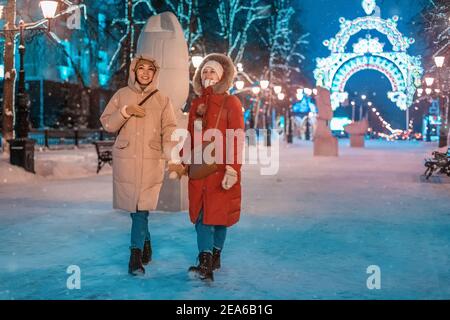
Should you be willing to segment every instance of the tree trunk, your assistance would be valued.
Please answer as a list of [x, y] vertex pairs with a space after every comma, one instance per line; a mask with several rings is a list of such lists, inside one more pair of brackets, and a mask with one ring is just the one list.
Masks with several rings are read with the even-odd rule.
[[[14, 108], [15, 82], [16, 76], [16, 72], [14, 68], [15, 46], [14, 37], [15, 33], [13, 30], [5, 33], [4, 62], [4, 72], [3, 105], [3, 116], [2, 139], [3, 152], [9, 153], [9, 145], [8, 140], [13, 138]], [[7, 6], [4, 8], [5, 18], [5, 29], [15, 29], [16, 9], [16, 0], [8, 0]]]

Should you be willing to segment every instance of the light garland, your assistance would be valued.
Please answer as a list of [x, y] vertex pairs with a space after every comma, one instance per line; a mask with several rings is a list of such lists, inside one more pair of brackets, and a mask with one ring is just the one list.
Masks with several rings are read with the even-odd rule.
[[[382, 117], [380, 113], [376, 108], [372, 108], [371, 110], [372, 112], [378, 120], [382, 123], [382, 127], [386, 128], [390, 133], [390, 135], [385, 134], [380, 132], [377, 134], [380, 136], [388, 139], [392, 139], [396, 134], [403, 133], [404, 131], [400, 129], [393, 129], [390, 123], [389, 123]], [[409, 124], [410, 129], [412, 126], [412, 119]]]
[[[322, 86], [330, 90], [332, 106], [333, 110], [348, 99], [348, 93], [344, 91], [348, 80], [356, 73], [363, 70], [371, 69], [383, 73], [391, 83], [392, 91], [388, 92], [388, 98], [402, 110], [406, 110], [413, 102], [416, 89], [420, 84], [423, 71], [420, 56], [410, 56], [406, 50], [415, 42], [413, 38], [404, 37], [397, 29], [397, 22], [399, 18], [395, 16], [390, 19], [382, 19], [380, 16], [367, 16], [350, 21], [340, 17], [340, 30], [335, 37], [323, 42], [331, 52], [328, 58], [317, 58], [317, 66], [314, 72], [317, 86]], [[393, 52], [384, 52], [384, 44], [380, 43], [379, 39], [368, 36], [364, 39], [360, 39], [353, 47], [353, 52], [346, 52], [346, 47], [351, 37], [362, 30], [375, 30], [387, 36], [392, 48]], [[372, 12], [376, 5], [375, 0], [363, 0], [363, 6], [367, 12]]]

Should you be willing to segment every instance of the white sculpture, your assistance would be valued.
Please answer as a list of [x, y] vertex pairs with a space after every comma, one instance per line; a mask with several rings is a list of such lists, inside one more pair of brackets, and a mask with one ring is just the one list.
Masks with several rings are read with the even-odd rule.
[[[157, 62], [161, 68], [159, 78], [158, 90], [160, 90], [170, 98], [176, 112], [179, 128], [187, 128], [187, 116], [181, 111], [184, 107], [189, 93], [189, 58], [187, 45], [182, 28], [176, 16], [170, 12], [164, 12], [149, 18], [139, 37], [137, 47], [137, 54], [144, 53], [156, 59]], [[160, 195], [157, 209], [165, 211], [179, 211], [188, 209], [187, 190], [187, 178], [184, 177], [180, 180], [175, 180], [169, 179], [169, 174], [166, 174]]]
[[161, 67], [158, 88], [163, 92], [170, 97], [175, 109], [178, 110], [184, 107], [189, 93], [189, 58], [187, 45], [182, 28], [176, 16], [170, 12], [165, 12], [149, 18], [139, 37], [137, 45], [137, 54], [144, 53], [154, 57]]

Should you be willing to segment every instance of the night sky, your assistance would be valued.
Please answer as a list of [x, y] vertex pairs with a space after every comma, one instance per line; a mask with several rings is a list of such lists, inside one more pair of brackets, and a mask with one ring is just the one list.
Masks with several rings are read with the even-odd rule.
[[[313, 79], [313, 73], [316, 57], [325, 57], [329, 55], [329, 50], [322, 44], [323, 40], [332, 38], [340, 29], [339, 18], [344, 16], [347, 20], [366, 15], [361, 5], [361, 0], [298, 0], [303, 9], [299, 17], [299, 21], [305, 30], [310, 33], [309, 39], [310, 43], [306, 51], [307, 60], [304, 64], [305, 72], [308, 78]], [[361, 93], [369, 96], [384, 118], [395, 128], [405, 129], [405, 113], [387, 98], [386, 93], [390, 88], [390, 82], [380, 73], [375, 71], [367, 70], [354, 75], [347, 84], [346, 90], [350, 93], [358, 92], [358, 97]], [[425, 46], [420, 36], [420, 27], [415, 24], [413, 20], [428, 1], [424, 0], [377, 0], [377, 5], [381, 8], [381, 18], [389, 18], [395, 15], [399, 15], [398, 30], [406, 36], [415, 38], [416, 42], [409, 48], [409, 55], [423, 55]], [[390, 46], [386, 37], [380, 33], [371, 31], [372, 37], [378, 37], [385, 45], [385, 50]], [[336, 115], [351, 115], [350, 108], [340, 108], [336, 111]], [[360, 38], [364, 38], [367, 31], [363, 31], [353, 37], [351, 41], [356, 41]], [[350, 41], [349, 49], [352, 49], [351, 45]]]

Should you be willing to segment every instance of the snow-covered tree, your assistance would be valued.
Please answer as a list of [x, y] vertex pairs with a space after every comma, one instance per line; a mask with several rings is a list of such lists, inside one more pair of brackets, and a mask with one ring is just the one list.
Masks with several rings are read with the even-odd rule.
[[226, 44], [226, 52], [233, 60], [235, 64], [239, 63], [243, 60], [246, 47], [249, 41], [249, 34], [253, 26], [260, 20], [264, 20], [270, 17], [271, 11], [271, 6], [266, 4], [261, 0], [232, 0], [228, 1], [220, 1], [216, 10], [220, 25], [220, 30], [218, 34], [222, 37]]
[[268, 66], [265, 72], [266, 78], [270, 78], [273, 81], [288, 83], [290, 82], [292, 72], [301, 73], [300, 65], [305, 58], [301, 51], [303, 45], [308, 44], [307, 38], [310, 34], [300, 34], [300, 30], [296, 30], [295, 25], [298, 23], [295, 21], [296, 15], [296, 11], [291, 4], [292, 0], [274, 0], [272, 3], [272, 14], [269, 20], [267, 32], [261, 39], [265, 44], [269, 50]]
[[169, 7], [176, 15], [183, 29], [185, 38], [187, 42], [189, 48], [195, 47], [203, 35], [203, 25], [200, 14], [199, 9], [199, 0], [179, 0], [175, 1], [171, 0], [166, 0]]
[[433, 63], [431, 57], [438, 55], [444, 55], [450, 51], [450, 2], [446, 0], [429, 0], [428, 4], [421, 13], [421, 24], [423, 28], [423, 35], [428, 46], [427, 59], [428, 64], [432, 67]]

